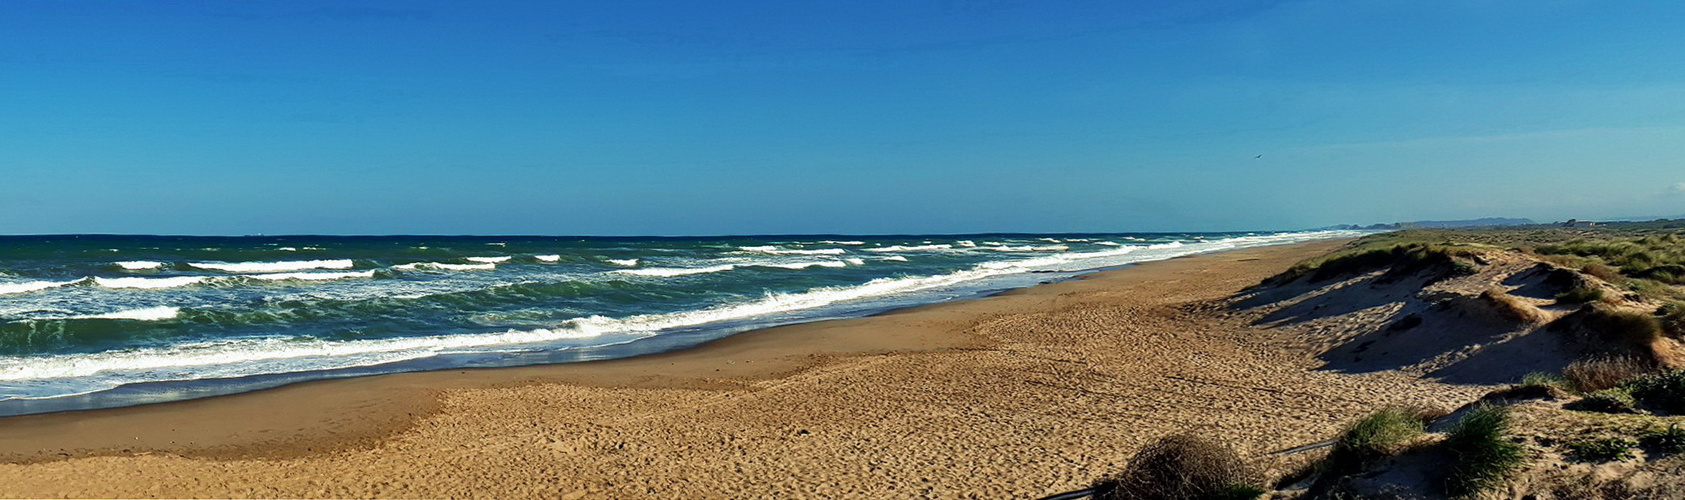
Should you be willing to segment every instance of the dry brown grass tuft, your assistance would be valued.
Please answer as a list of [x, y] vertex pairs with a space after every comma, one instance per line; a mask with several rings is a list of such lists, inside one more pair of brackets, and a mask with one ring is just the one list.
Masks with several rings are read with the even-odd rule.
[[1548, 318], [1544, 312], [1534, 305], [1526, 300], [1509, 294], [1502, 289], [1494, 287], [1485, 291], [1480, 295], [1480, 299], [1489, 305], [1500, 317], [1517, 322], [1536, 325], [1545, 323]]
[[1573, 390], [1584, 393], [1594, 392], [1615, 387], [1627, 380], [1654, 372], [1656, 367], [1653, 361], [1632, 356], [1609, 356], [1577, 361], [1564, 368], [1562, 377]]
[[1247, 492], [1257, 491], [1257, 478], [1254, 472], [1233, 449], [1215, 441], [1190, 433], [1182, 433], [1163, 438], [1148, 446], [1130, 459], [1127, 469], [1117, 476], [1104, 479], [1096, 483], [1094, 498], [1106, 500], [1153, 500], [1243, 497]]

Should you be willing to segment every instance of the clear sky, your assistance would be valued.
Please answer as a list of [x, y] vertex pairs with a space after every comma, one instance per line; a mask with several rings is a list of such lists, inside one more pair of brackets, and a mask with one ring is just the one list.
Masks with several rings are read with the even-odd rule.
[[1685, 215], [1685, 2], [1533, 0], [1092, 1], [1031, 0], [668, 2], [59, 1], [0, 2], [0, 233], [654, 234], [1054, 232], [1291, 229], [1335, 224], [1505, 216], [1550, 220]]

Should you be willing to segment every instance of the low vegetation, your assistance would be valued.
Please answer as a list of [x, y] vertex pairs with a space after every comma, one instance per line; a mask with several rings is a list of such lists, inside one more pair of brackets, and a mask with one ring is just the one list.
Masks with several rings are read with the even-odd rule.
[[1654, 372], [1653, 362], [1632, 356], [1608, 356], [1573, 362], [1564, 369], [1561, 376], [1569, 389], [1576, 392], [1589, 393], [1615, 387], [1630, 379]]
[[1640, 439], [1640, 443], [1645, 447], [1660, 453], [1673, 454], [1685, 452], [1685, 429], [1680, 429], [1676, 423], [1664, 429], [1647, 433]]
[[1348, 426], [1335, 443], [1326, 463], [1334, 467], [1347, 468], [1357, 468], [1383, 457], [1396, 455], [1421, 438], [1428, 422], [1424, 412], [1398, 407], [1390, 407], [1372, 414]]
[[1277, 285], [1301, 278], [1308, 278], [1312, 283], [1388, 268], [1388, 276], [1394, 277], [1424, 272], [1438, 274], [1437, 278], [1450, 278], [1478, 271], [1474, 258], [1491, 247], [1436, 240], [1436, 232], [1403, 231], [1364, 237], [1345, 249], [1292, 266], [1287, 271], [1264, 281], [1269, 285]]
[[1160, 500], [1183, 499], [1237, 500], [1255, 498], [1265, 493], [1252, 470], [1233, 449], [1216, 441], [1193, 434], [1177, 434], [1160, 439], [1135, 455], [1122, 473], [1102, 480], [1093, 485], [1095, 498], [1102, 500]]
[[1637, 377], [1622, 383], [1622, 387], [1629, 391], [1641, 407], [1672, 415], [1685, 415], [1685, 370], [1674, 370]]
[[1570, 443], [1566, 446], [1575, 460], [1596, 463], [1625, 460], [1634, 458], [1633, 450], [1640, 445], [1636, 440], [1620, 437], [1604, 438]]
[[1525, 464], [1525, 449], [1510, 437], [1511, 416], [1508, 409], [1502, 406], [1481, 405], [1471, 409], [1451, 428], [1442, 444], [1444, 448], [1454, 459], [1446, 482], [1448, 493], [1460, 496], [1477, 494], [1501, 485], [1512, 477]]
[[1579, 411], [1586, 411], [1606, 413], [1633, 413], [1637, 412], [1638, 403], [1635, 397], [1625, 388], [1615, 387], [1589, 393], [1579, 400], [1564, 407]]

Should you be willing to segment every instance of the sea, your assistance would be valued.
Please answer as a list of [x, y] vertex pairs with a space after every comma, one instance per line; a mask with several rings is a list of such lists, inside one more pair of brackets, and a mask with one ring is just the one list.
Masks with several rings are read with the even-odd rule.
[[222, 237], [101, 235], [0, 236], [0, 416], [117, 407], [251, 391], [305, 381], [411, 371], [564, 363], [619, 358], [683, 349], [743, 331], [779, 325], [868, 315], [897, 308], [977, 297], [1099, 270], [1199, 253], [1360, 235], [1352, 230], [1307, 232], [691, 237], [387, 236], [264, 236]]

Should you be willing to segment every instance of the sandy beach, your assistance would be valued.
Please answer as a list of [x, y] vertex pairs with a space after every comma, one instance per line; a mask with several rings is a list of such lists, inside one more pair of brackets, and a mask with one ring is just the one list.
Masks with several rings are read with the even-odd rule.
[[1314, 349], [1288, 333], [1251, 325], [1264, 311], [1231, 309], [1227, 302], [1239, 291], [1298, 262], [1346, 243], [1337, 240], [1239, 250], [1149, 263], [985, 298], [916, 308], [867, 318], [812, 323], [744, 333], [681, 352], [611, 361], [516, 368], [415, 373], [308, 383], [236, 396], [118, 409], [0, 419], [0, 494], [12, 497], [509, 497], [576, 498], [681, 497], [1022, 498], [1076, 489], [1121, 466], [1140, 446], [1165, 434], [1188, 430], [1226, 439], [1248, 457], [1329, 438], [1346, 421], [1387, 403], [1438, 404], [1449, 409], [1485, 391], [1481, 386], [1446, 386], [1388, 370], [1358, 375], [1319, 371]]

